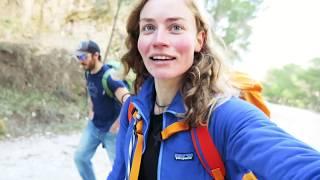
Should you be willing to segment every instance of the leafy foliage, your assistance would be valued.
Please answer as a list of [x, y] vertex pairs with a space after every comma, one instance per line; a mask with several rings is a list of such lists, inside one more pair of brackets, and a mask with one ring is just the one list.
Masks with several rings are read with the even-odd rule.
[[265, 83], [265, 94], [269, 101], [277, 103], [291, 105], [320, 111], [320, 83], [319, 79], [320, 75], [320, 58], [316, 58], [311, 60], [308, 68], [303, 68], [297, 65], [293, 64], [286, 65], [280, 69], [273, 69], [268, 72], [267, 78]]
[[250, 20], [254, 19], [263, 0], [205, 0], [206, 6], [208, 10], [212, 16], [215, 23], [215, 31], [222, 37], [226, 44], [230, 49], [232, 54], [235, 58], [239, 58], [239, 52], [243, 50], [247, 50], [249, 43], [248, 39], [251, 34], [251, 27], [249, 24]]

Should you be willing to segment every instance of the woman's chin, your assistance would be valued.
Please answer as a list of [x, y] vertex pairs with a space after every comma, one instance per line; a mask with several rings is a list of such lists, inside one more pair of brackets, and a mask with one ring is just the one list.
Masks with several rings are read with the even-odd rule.
[[162, 72], [160, 73], [153, 73], [152, 75], [155, 79], [162, 80], [167, 80], [176, 79], [182, 76], [182, 75], [167, 73], [169, 72]]

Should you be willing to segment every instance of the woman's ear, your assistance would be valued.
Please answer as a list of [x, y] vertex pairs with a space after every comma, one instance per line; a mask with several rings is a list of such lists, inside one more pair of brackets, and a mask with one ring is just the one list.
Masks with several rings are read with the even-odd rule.
[[203, 31], [199, 31], [201, 32], [198, 32], [196, 41], [197, 40], [195, 48], [195, 52], [200, 52], [202, 48], [205, 41], [205, 32]]

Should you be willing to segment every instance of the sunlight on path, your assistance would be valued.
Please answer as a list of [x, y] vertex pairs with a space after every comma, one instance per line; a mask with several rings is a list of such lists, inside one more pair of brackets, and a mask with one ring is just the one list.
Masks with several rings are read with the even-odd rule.
[[268, 104], [271, 109], [271, 119], [280, 127], [298, 139], [303, 141], [314, 148], [320, 151], [320, 138], [319, 140], [320, 134], [320, 114], [305, 110], [296, 108], [272, 104]]
[[[73, 155], [81, 134], [74, 134], [72, 135], [61, 135], [54, 137], [40, 137], [36, 136], [31, 138], [23, 138], [11, 141], [0, 142], [0, 167], [1, 171], [0, 176], [0, 180], [18, 180], [16, 179], [33, 180], [81, 180], [80, 176], [79, 176], [73, 161]], [[96, 156], [93, 159], [93, 164], [95, 168], [97, 179], [98, 180], [106, 179], [107, 174], [111, 170], [111, 166], [104, 149], [100, 146], [97, 150]]]

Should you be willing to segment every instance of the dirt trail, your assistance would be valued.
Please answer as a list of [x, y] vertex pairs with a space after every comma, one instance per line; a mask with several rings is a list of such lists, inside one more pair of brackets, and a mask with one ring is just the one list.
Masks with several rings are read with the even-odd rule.
[[[16, 180], [20, 179], [29, 180], [81, 180], [75, 168], [73, 161], [73, 154], [79, 140], [81, 134], [70, 134], [72, 135], [36, 136], [29, 138], [23, 138], [7, 141], [0, 142], [0, 167], [1, 171], [0, 176], [0, 180]], [[272, 120], [287, 131], [299, 139], [304, 141], [320, 151], [320, 142], [318, 138], [320, 134], [318, 130], [320, 126], [320, 114], [314, 113], [309, 111], [277, 105], [270, 105], [272, 112]], [[104, 180], [111, 168], [111, 164], [107, 158], [105, 151], [100, 146], [93, 161], [98, 180]]]
[[291, 134], [298, 139], [303, 141], [319, 151], [320, 151], [320, 139], [319, 141], [320, 133], [320, 113], [317, 113], [302, 109], [284, 106], [280, 105], [270, 104], [272, 115], [271, 113], [271, 118], [278, 126], [282, 128], [287, 132]]
[[[1, 171], [0, 176], [0, 180], [16, 180], [20, 179], [29, 180], [74, 180], [81, 179], [76, 170], [76, 168], [73, 162], [73, 155], [81, 134], [73, 134], [71, 135], [43, 136], [36, 136], [29, 138], [22, 138], [11, 141], [0, 142], [0, 167]], [[106, 179], [107, 174], [111, 169], [111, 165], [107, 157], [105, 150], [100, 146], [97, 151], [96, 155], [93, 159], [93, 162], [98, 180]]]

